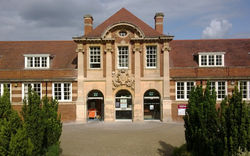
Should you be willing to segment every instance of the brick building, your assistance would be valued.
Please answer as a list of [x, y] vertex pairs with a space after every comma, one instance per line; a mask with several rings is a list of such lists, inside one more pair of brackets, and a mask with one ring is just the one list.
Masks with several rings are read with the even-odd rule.
[[173, 40], [173, 36], [163, 35], [163, 13], [155, 13], [155, 30], [127, 10], [123, 8], [93, 29], [93, 17], [89, 15], [84, 16], [84, 35], [80, 37], [73, 37], [73, 41], [0, 41], [0, 96], [3, 92], [3, 85], [7, 84], [10, 91], [12, 104], [15, 109], [20, 110], [22, 106], [22, 101], [27, 94], [27, 89], [29, 85], [42, 97], [46, 95], [59, 100], [59, 109], [63, 121], [76, 121], [85, 122], [91, 119], [108, 121], [127, 120], [139, 121], [150, 120], [160, 120], [164, 122], [173, 121], [182, 121], [183, 109], [188, 101], [189, 92], [193, 86], [201, 84], [205, 87], [206, 81], [210, 80], [217, 93], [218, 104], [226, 95], [231, 93], [234, 86], [241, 82], [244, 100], [250, 100], [250, 39], [227, 39], [205, 40]]

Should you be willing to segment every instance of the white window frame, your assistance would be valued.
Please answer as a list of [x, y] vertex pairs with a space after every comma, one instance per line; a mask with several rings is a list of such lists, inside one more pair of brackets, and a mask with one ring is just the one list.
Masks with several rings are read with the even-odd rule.
[[[194, 81], [176, 81], [175, 84], [175, 93], [176, 101], [186, 101], [190, 99], [188, 98], [187, 97], [188, 94], [186, 93], [188, 92], [187, 87], [187, 83], [189, 82], [193, 82], [194, 84], [194, 88], [196, 86], [196, 82]], [[178, 98], [177, 93], [177, 83], [184, 83], [184, 98]]]
[[[55, 98], [55, 94], [54, 85], [57, 83], [57, 84], [61, 84], [61, 100], [57, 100], [60, 102], [71, 102], [72, 100], [72, 82], [54, 82], [52, 84], [52, 96], [54, 100]], [[70, 85], [70, 98], [67, 100], [64, 99], [64, 85], [65, 83], [69, 83]]]
[[[89, 49], [89, 68], [92, 69], [101, 69], [101, 59], [102, 61], [101, 52], [101, 47], [99, 46], [90, 46]], [[91, 62], [91, 48], [99, 48], [99, 52], [100, 62]], [[100, 64], [100, 67], [96, 68], [91, 67], [91, 64]]]
[[[225, 96], [229, 95], [228, 94], [227, 88], [228, 90], [227, 85], [227, 81], [211, 81], [211, 83], [214, 82], [215, 84], [216, 98], [219, 102], [220, 101], [224, 99], [225, 98], [219, 98], [218, 95], [218, 87], [219, 89], [218, 83], [221, 82], [225, 82]], [[212, 88], [211, 86], [211, 90], [212, 92]]]
[[[241, 80], [240, 82], [239, 80], [238, 87], [240, 91], [241, 87], [240, 89], [241, 85], [241, 82], [246, 82], [246, 95], [247, 93], [246, 98], [242, 97], [244, 101], [245, 100], [250, 100], [250, 80]], [[242, 96], [243, 96], [243, 95], [242, 94]]]
[[[144, 59], [146, 59], [145, 63], [146, 61], [145, 65], [146, 63], [146, 68], [153, 69], [157, 68], [158, 59], [157, 61], [158, 58], [156, 57], [158, 57], [157, 52], [157, 45], [146, 45], [146, 58]], [[148, 57], [147, 59], [148, 53], [148, 47], [154, 47], [155, 49], [155, 63], [154, 61], [155, 66], [148, 66]]]
[[[199, 64], [199, 67], [224, 67], [225, 58], [224, 60], [224, 58], [225, 52], [200, 52], [198, 53], [199, 57], [199, 62], [198, 60]], [[221, 65], [217, 65], [217, 61], [216, 56], [219, 56], [217, 55], [221, 56]], [[202, 61], [202, 56], [205, 56], [206, 58], [206, 64], [204, 65], [202, 65], [201, 59]], [[212, 56], [213, 56], [213, 63], [214, 63], [213, 65], [209, 65], [209, 57]]]
[[[130, 55], [129, 57], [129, 50], [130, 52], [129, 46], [125, 45], [121, 45], [117, 47], [117, 68], [120, 69], [128, 69], [129, 67], [129, 61], [130, 63], [129, 59]], [[120, 54], [119, 53], [119, 48], [121, 47], [126, 47], [127, 49], [127, 67], [120, 67], [119, 62], [119, 58]]]
[[24, 82], [26, 83], [22, 83], [22, 101], [25, 97], [25, 90], [24, 92], [25, 87], [24, 89], [25, 84], [30, 84], [31, 85], [31, 89], [35, 88], [34, 87], [34, 84], [40, 84], [40, 91], [41, 93], [40, 98], [41, 100], [43, 96], [42, 91], [42, 83], [40, 82]]
[[11, 83], [0, 83], [0, 96], [2, 96], [4, 92], [4, 85], [7, 84], [5, 85], [10, 85], [9, 92], [10, 90], [9, 94], [10, 92], [10, 101], [12, 98], [12, 87]]
[[[50, 54], [24, 54], [25, 69], [46, 69], [50, 68]], [[47, 60], [47, 65], [46, 67], [42, 67], [42, 58], [45, 57], [47, 58], [46, 62]], [[28, 67], [28, 57], [32, 57], [33, 58], [32, 61], [33, 66], [32, 67]], [[35, 67], [35, 58], [36, 58], [39, 57], [40, 62], [39, 67]]]

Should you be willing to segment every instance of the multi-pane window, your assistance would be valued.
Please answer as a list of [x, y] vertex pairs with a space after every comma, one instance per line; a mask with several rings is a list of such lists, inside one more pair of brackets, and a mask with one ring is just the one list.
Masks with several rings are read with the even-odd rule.
[[245, 100], [250, 100], [250, 81], [240, 81], [239, 83], [239, 87], [242, 91], [242, 98]]
[[209, 59], [209, 65], [212, 66], [214, 65], [214, 55], [208, 55]]
[[90, 63], [90, 68], [100, 68], [101, 66], [101, 60], [100, 47], [90, 47], [90, 61], [89, 59]]
[[226, 81], [213, 81], [210, 83], [211, 89], [212, 92], [213, 88], [216, 92], [217, 96], [217, 100], [221, 100], [224, 99], [227, 94], [227, 85]]
[[128, 61], [129, 57], [128, 48], [127, 46], [120, 46], [122, 47], [118, 47], [118, 68], [128, 68]]
[[216, 65], [221, 66], [222, 64], [222, 55], [216, 55]]
[[49, 54], [40, 54], [42, 55], [36, 54], [28, 54], [23, 56], [25, 56], [25, 68], [49, 68]]
[[67, 82], [63, 83], [53, 83], [53, 98], [58, 100], [59, 101], [71, 101], [72, 99], [72, 84]]
[[0, 83], [0, 96], [2, 96], [4, 92], [4, 86], [6, 86], [7, 87], [11, 97], [11, 84], [7, 83], [6, 84], [2, 83]]
[[22, 88], [22, 98], [25, 99], [23, 98], [28, 97], [28, 90], [30, 86], [31, 88], [31, 89], [37, 93], [40, 97], [41, 99], [42, 97], [42, 84], [40, 83], [23, 83]]
[[195, 84], [196, 83], [191, 81], [189, 82], [176, 82], [176, 99], [179, 100], [188, 100], [189, 98], [190, 92], [194, 86]]
[[156, 46], [147, 46], [146, 49], [146, 63], [147, 67], [151, 68], [155, 68], [157, 65], [157, 50]]
[[199, 66], [203, 67], [216, 66], [224, 66], [224, 53], [220, 52], [216, 53], [199, 53]]
[[201, 55], [201, 60], [200, 58], [201, 62], [200, 60], [202, 67], [203, 65], [206, 66], [207, 64], [207, 56], [205, 55]]

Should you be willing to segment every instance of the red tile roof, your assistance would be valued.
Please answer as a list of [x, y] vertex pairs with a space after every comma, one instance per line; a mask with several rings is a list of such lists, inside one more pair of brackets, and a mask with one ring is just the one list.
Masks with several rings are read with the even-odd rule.
[[72, 41], [0, 41], [0, 70], [3, 69], [24, 69], [24, 54], [49, 54], [53, 57], [51, 60], [51, 68], [49, 69], [75, 69], [77, 64], [77, 53], [75, 52], [76, 46], [76, 44]]
[[135, 25], [141, 29], [147, 38], [148, 37], [156, 37], [164, 35], [162, 34], [161, 34], [151, 27], [145, 23], [140, 19], [124, 8], [121, 9], [109, 18], [106, 20], [101, 24], [96, 27], [92, 32], [85, 36], [86, 37], [101, 37], [102, 33], [110, 26], [117, 23], [124, 22], [130, 23]]
[[[198, 52], [225, 52], [225, 66], [250, 66], [250, 55], [248, 54], [250, 51], [250, 39], [215, 39], [211, 40], [174, 40], [170, 42], [171, 49], [170, 54], [170, 68], [177, 67], [181, 67], [179, 68], [188, 67], [198, 67], [198, 63], [194, 56], [198, 54]], [[49, 54], [53, 57], [51, 60], [51, 69], [72, 69], [72, 70], [77, 68], [77, 54], [75, 51], [76, 47], [76, 43], [72, 41], [0, 41], [0, 70], [24, 69], [24, 54]]]
[[198, 52], [225, 52], [225, 66], [250, 66], [250, 55], [248, 54], [250, 51], [250, 39], [211, 39], [207, 40], [203, 39], [205, 40], [174, 40], [170, 42], [171, 51], [170, 54], [170, 67], [198, 67], [198, 63], [194, 56], [195, 55], [197, 56]]

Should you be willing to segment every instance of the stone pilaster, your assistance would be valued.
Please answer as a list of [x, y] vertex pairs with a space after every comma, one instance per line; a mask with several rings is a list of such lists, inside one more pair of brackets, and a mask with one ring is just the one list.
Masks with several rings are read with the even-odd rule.
[[164, 57], [164, 61], [163, 70], [164, 68], [163, 75], [163, 79], [164, 77], [163, 84], [163, 95], [161, 111], [162, 112], [161, 115], [162, 115], [161, 120], [164, 122], [171, 122], [172, 120], [172, 103], [170, 99], [170, 81], [169, 64], [169, 52], [170, 50], [169, 43], [164, 43], [162, 50]]
[[112, 54], [113, 50], [111, 44], [112, 43], [107, 43], [106, 46], [105, 50], [106, 56], [106, 93], [104, 105], [104, 121], [106, 122], [110, 122], [115, 121], [115, 111], [114, 100], [112, 94], [113, 90], [112, 92]]
[[77, 81], [78, 89], [77, 93], [76, 110], [76, 120], [77, 122], [81, 122], [85, 123], [87, 120], [87, 109], [86, 104], [84, 100], [84, 53], [83, 44], [79, 43], [77, 46], [76, 52], [78, 53], [78, 70]]
[[141, 83], [140, 79], [141, 67], [140, 68], [141, 64], [140, 56], [141, 50], [142, 52], [141, 45], [139, 43], [135, 43], [133, 51], [134, 51], [135, 59], [135, 75], [134, 73], [135, 81], [134, 93], [135, 97], [134, 95], [133, 113], [133, 120], [134, 122], [139, 121], [143, 121], [143, 104], [141, 92]]

